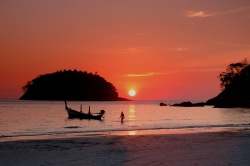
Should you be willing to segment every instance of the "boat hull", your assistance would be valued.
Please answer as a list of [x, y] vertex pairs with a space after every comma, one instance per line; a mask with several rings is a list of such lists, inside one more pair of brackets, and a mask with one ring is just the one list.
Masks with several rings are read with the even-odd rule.
[[95, 115], [91, 114], [87, 114], [76, 111], [69, 108], [66, 108], [67, 114], [68, 112], [68, 117], [71, 119], [75, 118], [82, 119], [90, 119], [103, 120], [101, 119], [105, 116], [102, 114]]
[[68, 115], [68, 116], [71, 120], [72, 118], [85, 119], [89, 119], [102, 120], [104, 117], [105, 112], [104, 110], [100, 110], [100, 112], [99, 113], [95, 113], [91, 114], [90, 112], [90, 108], [89, 106], [89, 110], [87, 114], [82, 112], [81, 110], [80, 112], [72, 109], [68, 107], [67, 108], [67, 103], [65, 100], [65, 110], [67, 111]]

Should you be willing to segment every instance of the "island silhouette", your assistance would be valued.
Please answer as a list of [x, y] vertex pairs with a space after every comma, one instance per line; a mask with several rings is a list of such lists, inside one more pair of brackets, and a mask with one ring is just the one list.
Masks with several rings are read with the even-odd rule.
[[95, 74], [89, 73], [85, 71], [69, 70], [62, 70], [64, 71], [59, 71], [52, 73], [41, 75], [35, 78], [31, 81], [28, 81], [26, 85], [22, 87], [24, 94], [18, 99], [23, 100], [58, 100], [79, 101], [128, 101], [128, 99], [119, 97], [117, 90], [113, 84], [107, 81], [96, 73]]
[[194, 103], [193, 103], [189, 101], [185, 102], [183, 102], [170, 105], [171, 106], [186, 107], [204, 107], [205, 105], [205, 103], [204, 102]]

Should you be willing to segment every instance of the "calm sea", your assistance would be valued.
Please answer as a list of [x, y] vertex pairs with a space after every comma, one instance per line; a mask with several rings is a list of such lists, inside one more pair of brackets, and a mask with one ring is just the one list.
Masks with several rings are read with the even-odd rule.
[[[69, 119], [63, 101], [33, 101], [9, 100], [1, 100], [0, 102], [0, 138], [20, 136], [34, 136], [51, 135], [77, 133], [91, 133], [104, 132], [123, 131], [140, 130], [161, 129], [165, 129], [169, 130], [174, 129], [200, 129], [224, 127], [250, 127], [250, 109], [236, 108], [231, 109], [221, 108], [212, 108], [211, 106], [199, 107], [183, 107], [159, 106], [159, 102], [164, 102], [168, 104], [176, 103], [181, 101], [138, 101], [106, 102], [92, 102], [68, 101], [68, 107], [79, 111], [82, 104], [82, 110], [87, 113], [89, 105], [91, 108], [91, 112], [98, 112], [103, 108], [106, 112], [105, 117], [103, 121], [93, 120], [89, 120]], [[125, 119], [124, 124], [120, 122], [119, 117], [122, 110], [125, 115]]]

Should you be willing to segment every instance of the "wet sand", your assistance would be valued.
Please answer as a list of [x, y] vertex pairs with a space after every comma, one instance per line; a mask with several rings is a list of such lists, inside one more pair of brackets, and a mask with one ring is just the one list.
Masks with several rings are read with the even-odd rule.
[[0, 166], [7, 166], [46, 165], [66, 166], [71, 165], [105, 165], [112, 166], [117, 165], [121, 166], [142, 165], [205, 165], [220, 165], [231, 166], [235, 165], [246, 166], [250, 165], [250, 129], [226, 130], [213, 131], [207, 130], [206, 132], [198, 131], [174, 131], [176, 132], [154, 130], [156, 131], [136, 131], [109, 133], [97, 135], [86, 135], [88, 136], [75, 135], [59, 137], [34, 139], [5, 141], [0, 142]]

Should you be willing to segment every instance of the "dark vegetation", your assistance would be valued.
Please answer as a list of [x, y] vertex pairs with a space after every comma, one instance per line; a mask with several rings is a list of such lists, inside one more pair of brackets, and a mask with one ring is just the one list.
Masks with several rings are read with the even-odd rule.
[[226, 72], [223, 72], [218, 76], [221, 82], [220, 86], [222, 91], [219, 95], [211, 99], [206, 102], [206, 105], [213, 105], [216, 107], [230, 108], [235, 107], [246, 107], [250, 108], [250, 65], [247, 61], [246, 59], [241, 62], [237, 63], [233, 63], [229, 65], [226, 69]]
[[120, 97], [119, 99], [117, 91], [115, 87], [112, 83], [108, 82], [102, 77], [97, 74], [93, 74], [91, 73], [74, 70], [75, 71], [67, 70], [62, 71], [58, 71], [54, 73], [41, 75], [31, 81], [27, 82], [27, 84], [21, 88], [25, 94], [19, 99], [26, 100], [64, 100], [87, 101], [107, 101], [128, 100]]

